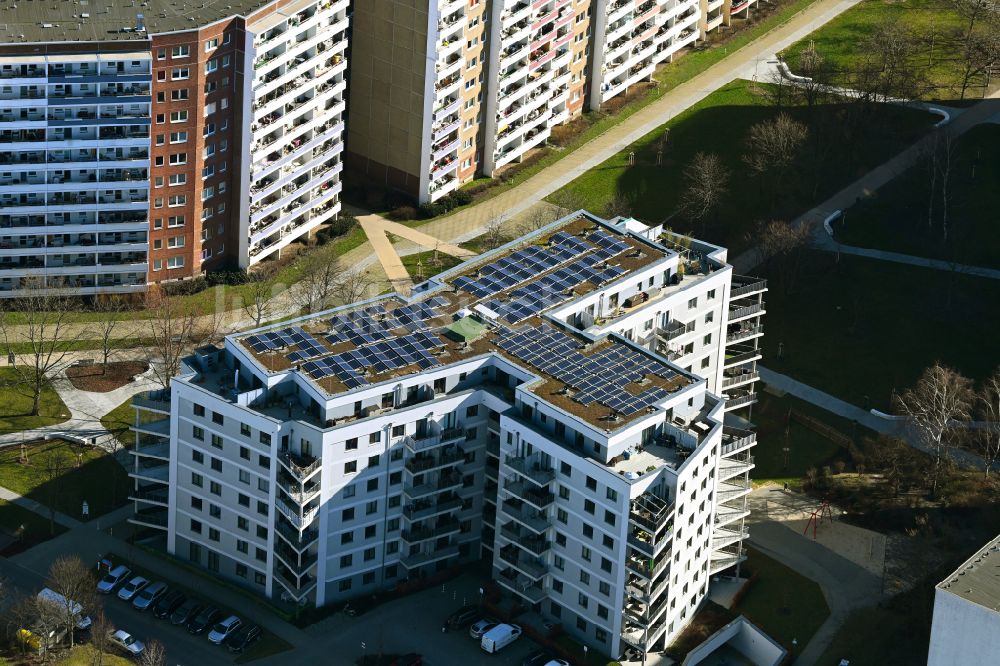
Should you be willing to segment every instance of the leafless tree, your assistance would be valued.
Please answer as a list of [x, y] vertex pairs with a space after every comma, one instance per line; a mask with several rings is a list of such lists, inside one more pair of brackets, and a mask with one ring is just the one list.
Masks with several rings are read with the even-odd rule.
[[148, 345], [144, 347], [147, 361], [152, 369], [156, 381], [165, 389], [169, 388], [171, 379], [179, 372], [182, 359], [196, 346], [211, 337], [212, 333], [206, 330], [203, 324], [199, 322], [199, 312], [187, 306], [180, 299], [165, 292], [151, 289], [148, 299], [152, 316], [149, 320], [148, 337]]
[[608, 219], [619, 217], [627, 217], [631, 215], [635, 203], [630, 195], [620, 192], [616, 192], [606, 203], [604, 207], [604, 214]]
[[116, 629], [111, 621], [105, 614], [103, 609], [98, 609], [92, 618], [90, 645], [92, 650], [91, 655], [91, 666], [103, 666], [104, 658], [108, 651], [111, 645], [110, 638]]
[[332, 253], [319, 249], [305, 257], [300, 280], [296, 287], [295, 295], [298, 305], [307, 312], [315, 312], [329, 306], [337, 292], [338, 286], [344, 276], [344, 268]]
[[808, 246], [812, 230], [811, 226], [804, 224], [794, 224], [783, 221], [771, 221], [764, 223], [759, 223], [746, 240], [754, 245], [757, 264], [763, 266], [767, 274], [781, 277], [779, 281], [786, 293], [791, 293], [794, 289], [805, 252]]
[[505, 221], [503, 215], [492, 217], [485, 227], [480, 242], [485, 251], [490, 251], [498, 248], [510, 241], [504, 230], [504, 225]]
[[797, 86], [802, 93], [809, 108], [813, 108], [819, 100], [824, 89], [824, 85], [828, 82], [828, 69], [825, 59], [816, 48], [815, 43], [810, 41], [809, 45], [802, 49], [799, 53], [798, 65], [796, 74], [807, 78], [807, 81], [800, 82]]
[[559, 208], [558, 217], [563, 217], [579, 210], [586, 208], [585, 203], [580, 195], [571, 189], [564, 188], [549, 196], [547, 200], [552, 204]]
[[968, 90], [976, 79], [982, 78], [984, 88], [988, 85], [990, 73], [1000, 64], [1000, 20], [996, 20], [989, 30], [973, 32], [964, 37], [962, 48], [962, 66], [960, 98], [964, 99]]
[[974, 437], [977, 451], [984, 461], [985, 475], [989, 476], [991, 469], [1000, 459], [1000, 367], [998, 367], [990, 377], [983, 381], [977, 394], [976, 413], [981, 423], [971, 431]]
[[74, 321], [74, 310], [64, 297], [58, 295], [57, 291], [32, 278], [23, 287], [25, 295], [11, 305], [17, 308], [17, 313], [9, 312], [0, 313], [0, 327], [7, 350], [12, 350], [17, 345], [28, 349], [19, 355], [22, 361], [14, 366], [16, 381], [32, 399], [31, 416], [39, 415], [41, 395], [48, 379], [63, 370], [69, 362], [67, 357], [73, 341], [71, 328]]
[[273, 310], [273, 300], [274, 294], [273, 271], [259, 270], [249, 277], [249, 281], [243, 288], [245, 292], [243, 298], [243, 312], [253, 323], [255, 329], [270, 318]]
[[130, 309], [127, 302], [120, 294], [107, 294], [98, 297], [95, 304], [97, 312], [101, 314], [100, 319], [92, 324], [91, 336], [98, 339], [101, 345], [102, 361], [102, 372], [106, 372], [110, 359], [116, 352], [116, 331], [120, 330], [121, 324], [125, 320], [123, 315]]
[[360, 270], [344, 270], [341, 277], [336, 286], [335, 293], [341, 304], [351, 304], [365, 299], [370, 296], [375, 283], [371, 275], [368, 271]]
[[894, 496], [898, 496], [904, 479], [912, 477], [914, 457], [912, 449], [899, 439], [891, 436], [882, 435], [877, 440], [871, 450], [871, 463], [881, 473], [882, 477], [890, 487]]
[[809, 130], [804, 124], [797, 121], [783, 111], [772, 119], [760, 122], [751, 126], [746, 141], [746, 152], [742, 159], [754, 173], [761, 175], [770, 175], [772, 180], [770, 187], [775, 192], [779, 191], [786, 175], [796, 161], [809, 135]]
[[933, 464], [929, 472], [932, 494], [936, 494], [942, 471], [942, 465], [954, 444], [955, 434], [954, 423], [969, 421], [973, 398], [972, 381], [954, 370], [938, 363], [925, 370], [915, 386], [897, 395], [895, 401], [896, 409], [908, 418], [908, 426], [921, 443], [923, 449], [930, 453], [933, 458]]
[[[5, 604], [4, 615], [8, 626], [16, 632], [22, 629], [32, 631], [38, 618], [38, 609], [37, 598], [30, 594], [17, 594]], [[16, 643], [22, 655], [29, 649], [26, 641], [18, 639]]]
[[55, 519], [62, 497], [62, 485], [59, 480], [68, 470], [70, 463], [68, 457], [60, 452], [54, 446], [49, 446], [44, 450], [34, 455], [31, 459], [30, 475], [34, 477], [40, 487], [40, 491], [44, 498], [44, 504], [48, 511], [50, 526], [50, 533], [54, 535], [56, 530], [56, 523]]
[[166, 651], [164, 645], [160, 642], [156, 640], [151, 640], [145, 644], [145, 648], [139, 659], [140, 666], [165, 666], [166, 662]]
[[539, 202], [533, 206], [521, 216], [514, 228], [514, 235], [517, 237], [524, 237], [532, 234], [561, 217], [561, 209], [554, 209], [544, 202]]
[[718, 210], [722, 199], [728, 190], [729, 173], [717, 154], [711, 153], [697, 152], [684, 171], [685, 188], [681, 195], [680, 204], [682, 211], [693, 221], [701, 221], [704, 234], [705, 224], [712, 213]]
[[80, 609], [90, 609], [96, 606], [96, 581], [90, 569], [78, 556], [62, 556], [53, 562], [49, 569], [46, 586], [63, 596], [65, 603], [53, 604], [57, 609], [61, 625], [67, 631], [71, 649], [74, 644], [74, 632]]

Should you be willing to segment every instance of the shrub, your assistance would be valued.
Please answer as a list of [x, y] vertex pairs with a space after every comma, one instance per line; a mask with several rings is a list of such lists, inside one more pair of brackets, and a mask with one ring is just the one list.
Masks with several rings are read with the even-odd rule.
[[463, 206], [472, 203], [474, 196], [469, 190], [458, 190], [451, 195], [457, 206]]
[[390, 218], [397, 221], [407, 221], [417, 219], [419, 212], [416, 208], [410, 205], [406, 205], [402, 206], [398, 206], [389, 213]]
[[420, 206], [419, 210], [421, 217], [426, 219], [436, 217], [443, 214], [448, 210], [439, 202], [428, 202]]

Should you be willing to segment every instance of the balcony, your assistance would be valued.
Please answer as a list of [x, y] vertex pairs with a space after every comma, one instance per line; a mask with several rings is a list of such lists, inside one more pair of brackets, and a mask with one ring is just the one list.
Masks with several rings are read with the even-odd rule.
[[763, 334], [763, 324], [752, 325], [744, 323], [735, 327], [727, 332], [726, 343], [740, 342]]
[[447, 517], [440, 520], [435, 525], [416, 527], [402, 530], [401, 536], [403, 541], [407, 543], [412, 544], [449, 535], [460, 533], [460, 524], [458, 520], [452, 517]]
[[537, 534], [544, 534], [550, 526], [549, 520], [545, 514], [534, 509], [524, 504], [521, 500], [515, 499], [505, 499], [501, 504], [503, 512], [531, 531]]
[[539, 581], [545, 576], [548, 570], [544, 562], [538, 559], [530, 558], [524, 555], [518, 548], [511, 544], [500, 549], [498, 553], [500, 559], [533, 581]]
[[754, 445], [756, 441], [756, 432], [733, 427], [725, 426], [723, 430], [723, 444], [721, 450], [721, 455], [726, 456], [746, 448]]
[[509, 478], [504, 480], [504, 489], [519, 499], [541, 511], [546, 509], [554, 502], [554, 494], [546, 490], [540, 490], [536, 487], [525, 482], [513, 480]]
[[538, 557], [542, 556], [551, 549], [551, 542], [547, 539], [541, 536], [534, 535], [520, 529], [515, 522], [511, 521], [501, 527], [501, 535], [505, 538], [509, 540], [515, 545]]
[[310, 524], [313, 519], [318, 513], [318, 505], [310, 507], [296, 506], [278, 497], [275, 505], [279, 512], [297, 528], [302, 528]]
[[670, 560], [669, 553], [662, 556], [658, 559], [649, 558], [630, 550], [626, 560], [626, 565], [627, 569], [644, 579], [651, 580], [655, 580], [664, 569], [669, 566]]
[[404, 493], [411, 500], [425, 497], [450, 490], [456, 490], [462, 487], [463, 483], [462, 475], [458, 473], [445, 473], [436, 481], [411, 485], [404, 485]]
[[743, 318], [764, 313], [764, 305], [759, 303], [749, 306], [739, 307], [736, 308], [730, 307], [728, 315], [729, 322], [732, 322]]
[[419, 500], [411, 503], [404, 507], [403, 512], [404, 517], [413, 522], [458, 509], [462, 504], [462, 499], [456, 496], [452, 497], [443, 497], [434, 502], [427, 500]]
[[443, 429], [439, 435], [417, 435], [404, 437], [404, 443], [409, 450], [416, 452], [420, 452], [465, 439], [465, 431], [460, 427]]
[[536, 604], [543, 600], [547, 595], [541, 583], [533, 581], [527, 577], [520, 574], [512, 568], [507, 568], [498, 573], [497, 583], [517, 595], [525, 599], [531, 604]]
[[544, 467], [538, 462], [534, 462], [525, 458], [510, 456], [506, 456], [505, 461], [506, 466], [513, 470], [521, 476], [544, 488], [554, 479], [554, 470]]
[[734, 458], [721, 458], [719, 462], [719, 480], [722, 481], [747, 473], [754, 467], [754, 460], [753, 456], [745, 455], [745, 456]]
[[318, 540], [318, 530], [314, 528], [310, 528], [303, 530], [296, 529], [282, 521], [275, 521], [276, 531], [288, 544], [292, 548], [297, 551], [303, 551]]
[[286, 450], [278, 453], [278, 458], [282, 465], [297, 478], [304, 481], [321, 468], [321, 459], [310, 456], [302, 456]]
[[451, 450], [445, 449], [436, 455], [424, 454], [420, 454], [408, 460], [405, 464], [406, 469], [412, 473], [422, 473], [431, 471], [458, 464], [464, 460], [464, 453], [458, 446]]
[[749, 382], [753, 382], [759, 380], [759, 373], [752, 371], [744, 371], [733, 373], [726, 371], [722, 382], [723, 389], [744, 384]]
[[730, 293], [731, 300], [737, 298], [751, 294], [762, 292], [767, 290], [767, 280], [754, 278], [745, 276], [734, 276]]
[[460, 553], [458, 544], [453, 544], [443, 547], [437, 546], [430, 552], [421, 552], [409, 555], [401, 559], [402, 566], [411, 570], [415, 568], [441, 560], [456, 556]]
[[143, 526], [161, 529], [166, 529], [168, 524], [168, 510], [160, 507], [138, 510], [128, 519], [131, 523]]
[[633, 500], [631, 504], [629, 518], [632, 523], [657, 538], [662, 537], [664, 530], [672, 525], [673, 504], [653, 494], [646, 493]]
[[284, 473], [279, 473], [277, 477], [277, 483], [285, 495], [289, 497], [295, 502], [301, 505], [307, 503], [318, 495], [321, 489], [319, 483], [305, 483]]

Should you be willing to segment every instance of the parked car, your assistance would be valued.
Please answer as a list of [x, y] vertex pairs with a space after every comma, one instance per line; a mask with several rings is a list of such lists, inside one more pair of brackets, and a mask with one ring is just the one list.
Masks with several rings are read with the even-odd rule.
[[203, 610], [204, 606], [195, 599], [189, 599], [182, 603], [170, 616], [171, 623], [175, 625], [187, 625]]
[[479, 617], [481, 612], [478, 606], [472, 605], [467, 605], [452, 613], [445, 621], [442, 627], [442, 632], [446, 632], [449, 630], [459, 629], [465, 627]]
[[521, 666], [545, 666], [554, 658], [551, 654], [543, 650], [536, 650], [526, 656], [522, 661]]
[[103, 594], [110, 594], [122, 584], [131, 574], [131, 570], [127, 567], [123, 565], [118, 565], [109, 571], [97, 584], [97, 592]]
[[545, 666], [570, 666], [570, 663], [568, 661], [561, 659], [552, 659], [546, 663]]
[[137, 656], [141, 655], [145, 648], [144, 644], [136, 639], [130, 634], [123, 630], [116, 630], [111, 637], [112, 642], [132, 655]]
[[245, 624], [238, 630], [229, 637], [226, 643], [230, 651], [237, 653], [241, 653], [248, 647], [259, 639], [261, 635], [261, 627], [258, 625]]
[[520, 637], [522, 630], [520, 626], [511, 624], [497, 624], [482, 635], [480, 645], [482, 650], [490, 654], [498, 652], [505, 647], [512, 643]]
[[146, 586], [134, 596], [132, 603], [135, 610], [144, 611], [149, 609], [155, 604], [168, 592], [168, 587], [166, 583], [157, 581]]
[[195, 634], [201, 634], [218, 621], [222, 615], [220, 609], [213, 607], [206, 607], [187, 624], [190, 633]]
[[135, 576], [119, 589], [117, 597], [124, 601], [130, 601], [149, 584], [149, 580], [141, 576]]
[[239, 629], [242, 625], [242, 620], [233, 614], [223, 620], [219, 621], [208, 634], [208, 640], [213, 643], [217, 644], [221, 644], [231, 635]]
[[477, 639], [481, 639], [482, 635], [497, 625], [500, 621], [490, 618], [483, 618], [472, 624], [469, 629], [469, 634], [471, 638]]
[[166, 594], [157, 601], [153, 609], [153, 616], [159, 619], [164, 619], [168, 618], [183, 604], [187, 601], [187, 597], [180, 591], [173, 591]]
[[92, 619], [88, 616], [84, 614], [82, 606], [73, 600], [69, 600], [64, 596], [48, 588], [44, 588], [36, 595], [39, 601], [53, 605], [60, 615], [69, 610], [73, 613], [75, 621], [75, 627], [79, 630], [85, 630], [89, 629], [92, 623]]

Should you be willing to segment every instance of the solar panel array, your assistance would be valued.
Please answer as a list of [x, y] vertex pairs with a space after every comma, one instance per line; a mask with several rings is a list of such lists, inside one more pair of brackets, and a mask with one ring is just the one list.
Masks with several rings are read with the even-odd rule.
[[600, 403], [624, 416], [633, 415], [666, 398], [671, 393], [660, 386], [652, 386], [636, 395], [624, 389], [627, 384], [640, 381], [646, 375], [656, 375], [665, 379], [672, 379], [677, 373], [665, 364], [625, 345], [612, 345], [594, 354], [585, 355], [580, 351], [581, 345], [572, 338], [548, 325], [525, 326], [515, 330], [505, 329], [498, 337], [497, 346], [567, 385], [574, 390], [573, 400], [585, 405]]
[[418, 331], [409, 334], [370, 344], [303, 364], [302, 369], [318, 380], [330, 376], [335, 376], [349, 388], [356, 388], [368, 383], [363, 376], [366, 370], [370, 368], [376, 374], [382, 373], [415, 364], [422, 369], [438, 364], [437, 360], [429, 351], [444, 346], [443, 342], [435, 335], [426, 331]]
[[507, 302], [493, 299], [485, 304], [509, 323], [517, 323], [538, 314], [547, 308], [564, 301], [568, 291], [588, 281], [596, 287], [618, 278], [627, 271], [617, 266], [596, 267], [594, 255], [590, 254], [541, 277], [528, 285], [516, 289], [510, 293], [510, 298]]
[[499, 292], [508, 290], [560, 266], [571, 259], [577, 258], [574, 262], [512, 292], [510, 303], [493, 300], [485, 304], [510, 323], [522, 321], [565, 299], [564, 295], [557, 295], [588, 280], [597, 287], [626, 273], [618, 266], [596, 267], [629, 248], [627, 243], [603, 231], [595, 231], [589, 234], [586, 241], [560, 230], [550, 237], [551, 247], [545, 248], [534, 244], [481, 267], [478, 278], [462, 276], [453, 281], [454, 286], [480, 298], [487, 298]]
[[246, 343], [257, 353], [269, 352], [296, 346], [297, 350], [292, 352], [287, 356], [290, 362], [294, 363], [325, 354], [328, 350], [310, 334], [306, 332], [300, 327], [289, 327], [275, 331], [271, 331], [247, 337]]

